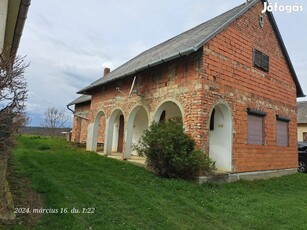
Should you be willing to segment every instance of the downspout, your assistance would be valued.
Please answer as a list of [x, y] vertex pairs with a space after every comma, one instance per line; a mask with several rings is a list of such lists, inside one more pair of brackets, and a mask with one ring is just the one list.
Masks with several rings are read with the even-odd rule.
[[71, 105], [68, 105], [66, 106], [68, 110], [70, 110], [73, 114], [75, 116], [85, 120], [90, 120], [88, 118], [75, 114], [75, 110], [74, 112], [69, 106]]
[[74, 114], [76, 113], [71, 109], [68, 107], [71, 105], [67, 105], [67, 109], [69, 110]]

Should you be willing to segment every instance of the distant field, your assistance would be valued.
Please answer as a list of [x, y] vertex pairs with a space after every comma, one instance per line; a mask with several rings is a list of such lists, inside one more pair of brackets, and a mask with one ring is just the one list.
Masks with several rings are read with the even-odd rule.
[[22, 127], [21, 132], [22, 134], [27, 135], [37, 135], [48, 136], [52, 134], [50, 133], [54, 133], [55, 136], [66, 138], [66, 133], [71, 131], [71, 128], [55, 128], [54, 130], [50, 128], [43, 127], [31, 126], [24, 126], [26, 127]]
[[[162, 179], [155, 176], [141, 167], [100, 156], [94, 153], [86, 152], [67, 143], [63, 139], [29, 136], [20, 136], [11, 162], [9, 179], [15, 199], [16, 207], [29, 208], [29, 212], [49, 212], [59, 213], [29, 214], [17, 214], [17, 220], [11, 224], [11, 228], [16, 229], [78, 229], [202, 229], [307, 229], [307, 174], [298, 174], [270, 180], [251, 182], [241, 181], [229, 184], [208, 184], [201, 186], [186, 181]], [[0, 230], [9, 228], [0, 224]], [[81, 213], [72, 213], [77, 211]]]

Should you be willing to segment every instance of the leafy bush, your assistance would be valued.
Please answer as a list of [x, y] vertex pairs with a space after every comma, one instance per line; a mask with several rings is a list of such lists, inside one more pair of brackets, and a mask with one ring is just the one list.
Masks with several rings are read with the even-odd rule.
[[166, 122], [154, 123], [145, 132], [138, 143], [134, 147], [137, 151], [139, 155], [147, 157], [147, 164], [161, 177], [190, 179], [198, 175], [199, 171], [208, 172], [215, 168], [215, 164], [202, 152], [195, 149], [195, 141], [185, 133], [181, 119], [175, 118]]

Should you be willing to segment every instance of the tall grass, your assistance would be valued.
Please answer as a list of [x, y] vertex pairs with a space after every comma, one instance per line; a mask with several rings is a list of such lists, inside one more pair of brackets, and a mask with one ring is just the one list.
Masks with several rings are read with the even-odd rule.
[[[31, 182], [30, 186], [42, 196], [43, 202], [39, 208], [61, 210], [67, 210], [68, 213], [44, 214], [38, 222], [30, 229], [306, 229], [307, 204], [307, 174], [299, 174], [268, 180], [250, 182], [242, 181], [229, 184], [206, 184], [201, 186], [180, 180], [161, 179], [141, 167], [111, 159], [78, 149], [60, 139], [38, 138], [32, 138], [28, 136], [20, 137], [11, 162], [14, 167], [16, 176], [29, 178]], [[72, 208], [78, 209], [81, 213], [71, 213]], [[83, 213], [83, 209], [88, 212], [92, 211], [94, 213]], [[42, 150], [39, 146], [45, 146]]]

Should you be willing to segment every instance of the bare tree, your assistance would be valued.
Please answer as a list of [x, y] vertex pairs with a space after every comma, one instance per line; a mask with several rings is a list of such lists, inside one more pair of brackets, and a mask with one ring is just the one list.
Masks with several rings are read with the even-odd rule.
[[67, 122], [69, 118], [68, 114], [67, 116], [64, 109], [58, 109], [54, 107], [50, 107], [45, 111], [44, 116], [44, 121], [42, 126], [49, 129], [50, 132], [49, 132], [51, 136], [54, 136], [57, 128], [63, 128], [66, 122]]
[[6, 199], [7, 195], [8, 185], [6, 178], [7, 160], [10, 156], [13, 145], [14, 145], [15, 135], [22, 126], [26, 123], [27, 119], [25, 113], [25, 102], [27, 98], [27, 85], [24, 77], [24, 73], [29, 64], [25, 63], [24, 57], [17, 56], [16, 58], [13, 56], [7, 55], [7, 52], [3, 52], [0, 56], [0, 217], [5, 218], [8, 208], [8, 203]]

